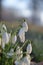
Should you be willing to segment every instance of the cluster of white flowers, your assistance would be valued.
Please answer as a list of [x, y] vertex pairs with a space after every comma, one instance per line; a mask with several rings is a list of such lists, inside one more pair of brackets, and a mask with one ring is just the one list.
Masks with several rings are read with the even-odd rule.
[[28, 45], [26, 51], [27, 49], [27, 56], [22, 59], [23, 60], [17, 61], [16, 59], [15, 64], [16, 65], [30, 65], [31, 60], [30, 55], [32, 51], [32, 47], [31, 43], [29, 44]]
[[[3, 23], [1, 31], [2, 37], [2, 47], [4, 50], [5, 44], [8, 44], [11, 37], [11, 33], [9, 33], [8, 34], [7, 29], [6, 27]], [[13, 44], [15, 44], [17, 40], [17, 36], [15, 36], [17, 35], [13, 36], [12, 41]]]
[[[23, 60], [17, 61], [16, 59], [15, 64], [16, 65], [30, 65], [30, 60], [31, 62], [30, 57], [30, 55], [32, 51], [32, 47], [31, 43], [29, 44], [28, 45], [26, 51], [27, 49], [27, 56], [22, 59]], [[19, 35], [20, 41], [24, 43], [25, 41], [25, 32], [29, 31], [28, 30], [28, 27], [27, 22], [24, 22], [21, 29], [20, 28]], [[18, 53], [18, 52], [17, 51], [17, 53]]]
[[[5, 46], [5, 43], [6, 45], [9, 41], [11, 36], [11, 33], [9, 33], [8, 34], [7, 29], [6, 27], [3, 23], [1, 31], [2, 35], [2, 48], [6, 47]], [[27, 22], [24, 22], [21, 29], [20, 30], [18, 34], [19, 37], [21, 42], [24, 43], [25, 41], [25, 32], [29, 31], [28, 30], [28, 27]], [[17, 40], [17, 36], [15, 34], [12, 38], [12, 43], [15, 44]]]
[[6, 43], [7, 45], [10, 39], [11, 35], [10, 33], [7, 33], [7, 29], [5, 25], [2, 25], [2, 31], [1, 29], [2, 37], [2, 48], [4, 48]]
[[30, 60], [28, 58], [30, 57], [27, 56], [25, 57], [21, 60], [18, 62], [19, 61], [15, 61], [15, 64], [18, 65], [30, 65]]
[[[29, 44], [28, 45], [26, 49], [26, 57], [24, 57], [21, 61], [21, 59], [23, 56], [23, 52], [21, 48], [23, 48], [18, 45], [16, 48], [16, 53], [15, 51], [16, 55], [16, 58], [15, 65], [30, 65], [30, 55], [32, 51], [32, 47], [31, 43]], [[4, 49], [6, 43], [7, 44], [8, 44], [11, 38], [11, 40], [12, 46], [13, 44], [14, 46], [17, 41], [17, 35], [16, 34], [12, 36], [11, 37], [11, 33], [9, 33], [8, 34], [7, 29], [6, 27], [3, 23], [1, 31], [2, 35], [2, 39], [0, 37], [0, 45], [2, 40], [2, 48]], [[29, 31], [28, 30], [28, 26], [27, 22], [24, 22], [21, 29], [19, 31], [18, 35], [20, 39], [20, 42], [24, 43], [25, 41], [25, 32]], [[10, 52], [7, 53], [7, 57], [11, 56], [10, 57], [14, 54], [14, 49], [11, 49]], [[18, 62], [18, 60], [19, 60], [19, 61]]]

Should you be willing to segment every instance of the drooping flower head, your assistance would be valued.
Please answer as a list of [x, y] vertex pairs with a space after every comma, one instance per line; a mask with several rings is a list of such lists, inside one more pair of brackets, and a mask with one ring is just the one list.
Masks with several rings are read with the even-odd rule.
[[2, 36], [2, 40], [4, 43], [8, 43], [9, 41], [9, 37], [7, 32], [5, 32]]
[[27, 49], [27, 53], [30, 54], [31, 54], [32, 50], [32, 45], [30, 44], [32, 43], [28, 44]]
[[2, 26], [2, 27], [4, 30], [8, 30], [7, 29], [6, 27], [4, 23]]
[[22, 25], [24, 29], [25, 32], [29, 31], [28, 30], [28, 25], [26, 21], [24, 19], [24, 23]]
[[4, 23], [1, 28], [1, 34], [2, 36], [4, 32], [7, 32], [7, 29]]
[[25, 41], [25, 33], [23, 29], [24, 28], [21, 28], [18, 35], [19, 35], [20, 41], [24, 43]]

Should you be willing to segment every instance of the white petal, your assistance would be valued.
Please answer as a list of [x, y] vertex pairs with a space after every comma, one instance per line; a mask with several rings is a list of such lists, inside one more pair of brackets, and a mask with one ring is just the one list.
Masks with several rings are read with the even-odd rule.
[[27, 22], [24, 22], [22, 26], [23, 26], [25, 32], [29, 31], [28, 30], [28, 26]]
[[8, 33], [6, 31], [2, 36], [2, 42], [6, 43], [6, 45], [9, 41]]
[[12, 41], [13, 44], [15, 44], [17, 40], [17, 36], [15, 36], [17, 35], [13, 36]]
[[20, 40], [21, 42], [25, 42], [25, 33], [23, 29], [24, 28], [21, 28], [18, 35], [19, 35]]
[[6, 30], [7, 32], [7, 29], [5, 25], [6, 24], [3, 24], [1, 30], [1, 34], [3, 34]]
[[31, 54], [32, 50], [32, 45], [30, 44], [32, 43], [28, 44], [27, 49], [27, 53]]
[[2, 29], [3, 27], [6, 31], [7, 29], [5, 25], [4, 23], [2, 26]]

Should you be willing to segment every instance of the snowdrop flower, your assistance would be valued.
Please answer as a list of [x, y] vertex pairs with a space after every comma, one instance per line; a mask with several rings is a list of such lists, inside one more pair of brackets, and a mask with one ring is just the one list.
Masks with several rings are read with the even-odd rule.
[[17, 40], [17, 36], [15, 34], [12, 38], [12, 43], [15, 44]]
[[28, 44], [27, 49], [27, 53], [30, 54], [31, 54], [32, 50], [32, 45], [30, 44], [32, 43]]
[[6, 45], [9, 41], [9, 37], [7, 32], [5, 32], [4, 34], [3, 32], [2, 39], [2, 43], [6, 43]]
[[6, 27], [4, 23], [2, 26], [2, 27], [4, 30], [8, 30], [7, 29]]
[[1, 45], [1, 41], [2, 39], [0, 37], [0, 47]]
[[21, 51], [19, 45], [16, 50], [16, 59], [19, 60], [22, 58], [23, 55], [22, 52], [23, 54], [22, 49]]
[[3, 34], [6, 30], [7, 32], [7, 29], [5, 25], [3, 23], [1, 30], [1, 34]]
[[28, 54], [27, 56], [23, 58], [24, 65], [30, 65], [30, 56]]
[[15, 61], [15, 65], [30, 65], [30, 56], [28, 54], [26, 57], [22, 58], [23, 59], [18, 61], [18, 60]]
[[24, 22], [22, 26], [23, 26], [25, 32], [29, 31], [28, 30], [28, 26], [27, 22]]
[[20, 41], [24, 43], [25, 41], [25, 33], [23, 29], [24, 28], [21, 28], [18, 35], [19, 35]]

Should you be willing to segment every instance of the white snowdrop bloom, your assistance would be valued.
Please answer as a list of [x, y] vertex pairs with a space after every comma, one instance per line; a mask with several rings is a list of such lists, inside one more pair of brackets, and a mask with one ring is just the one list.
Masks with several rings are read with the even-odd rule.
[[30, 65], [30, 56], [27, 55], [27, 56], [23, 58], [23, 59], [18, 61], [18, 60], [15, 61], [15, 65]]
[[20, 41], [24, 43], [25, 41], [25, 33], [23, 29], [24, 28], [21, 28], [18, 35], [19, 35]]
[[32, 43], [28, 44], [27, 49], [27, 53], [30, 54], [31, 54], [32, 50], [32, 45], [30, 44]]
[[22, 58], [23, 55], [22, 52], [23, 54], [22, 49], [21, 51], [19, 45], [16, 50], [16, 59], [19, 60]]
[[3, 33], [7, 31], [7, 29], [5, 25], [6, 24], [3, 24], [1, 29], [1, 33], [3, 36]]
[[3, 32], [2, 39], [2, 44], [5, 43], [7, 44], [9, 41], [9, 37], [7, 32], [5, 32], [4, 34]]
[[4, 23], [2, 26], [2, 27], [4, 30], [8, 30], [7, 29], [6, 27]]
[[0, 37], [0, 45], [1, 47], [1, 43], [2, 39]]
[[12, 43], [15, 44], [17, 40], [17, 36], [15, 34], [12, 38]]
[[7, 31], [7, 29], [5, 25], [6, 24], [3, 24], [1, 30], [2, 31]]
[[28, 30], [28, 26], [27, 22], [24, 22], [22, 26], [23, 26], [25, 32], [29, 31]]
[[7, 32], [6, 33], [5, 31], [2, 35], [2, 48], [4, 48], [6, 43], [7, 45], [10, 39], [9, 38], [9, 36]]

